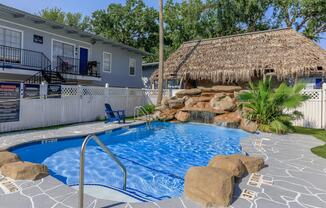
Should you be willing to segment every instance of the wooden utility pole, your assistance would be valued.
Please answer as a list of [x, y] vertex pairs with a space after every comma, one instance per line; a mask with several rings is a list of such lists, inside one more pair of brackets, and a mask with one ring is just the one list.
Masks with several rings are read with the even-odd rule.
[[158, 90], [157, 105], [160, 105], [162, 100], [163, 94], [163, 84], [164, 58], [164, 38], [163, 19], [163, 0], [159, 0], [160, 5], [159, 12], [159, 20], [160, 24], [159, 33], [159, 65], [158, 84]]

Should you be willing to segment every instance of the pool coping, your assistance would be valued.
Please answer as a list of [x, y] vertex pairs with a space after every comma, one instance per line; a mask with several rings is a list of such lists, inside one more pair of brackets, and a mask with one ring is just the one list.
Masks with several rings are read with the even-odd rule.
[[[147, 122], [143, 121], [134, 121], [131, 123], [119, 124], [118, 126], [108, 127], [107, 129], [98, 131], [91, 131], [87, 133], [74, 134], [74, 135], [71, 134], [66, 136], [64, 135], [59, 136], [55, 137], [50, 137], [52, 136], [47, 137], [32, 139], [28, 141], [23, 141], [19, 143], [15, 144], [10, 144], [5, 147], [0, 147], [0, 151], [10, 151], [10, 149], [15, 148], [22, 145], [26, 145], [31, 143], [35, 143], [44, 141], [57, 140], [73, 139], [76, 137], [85, 137], [92, 134], [100, 134], [104, 133], [108, 131], [114, 131], [122, 129], [128, 127], [134, 127], [138, 126], [143, 125]], [[26, 132], [31, 132], [35, 130], [33, 130], [26, 130]], [[18, 132], [13, 132], [13, 134], [17, 133], [21, 133], [24, 131]], [[46, 130], [39, 130], [42, 131], [48, 131]]]

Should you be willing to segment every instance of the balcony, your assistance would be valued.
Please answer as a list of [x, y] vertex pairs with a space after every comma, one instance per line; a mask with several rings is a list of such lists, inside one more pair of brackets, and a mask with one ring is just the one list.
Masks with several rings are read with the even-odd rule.
[[100, 63], [96, 61], [88, 61], [84, 62], [79, 59], [61, 56], [57, 56], [57, 64], [56, 71], [65, 74], [81, 75], [84, 76], [100, 77]]
[[50, 70], [51, 66], [51, 63], [49, 59], [41, 52], [34, 51], [26, 49], [17, 48], [1, 45], [0, 46], [0, 67], [5, 68], [21, 69], [26, 70], [39, 71], [46, 70]]

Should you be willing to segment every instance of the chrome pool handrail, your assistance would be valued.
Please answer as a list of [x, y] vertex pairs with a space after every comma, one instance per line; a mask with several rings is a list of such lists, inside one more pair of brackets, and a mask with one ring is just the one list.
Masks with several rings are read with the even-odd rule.
[[151, 126], [152, 117], [148, 111], [142, 106], [136, 106], [134, 109], [134, 121], [136, 121], [136, 120], [139, 116], [139, 112], [142, 112], [144, 115], [146, 120], [146, 124], [149, 129]]
[[120, 167], [124, 174], [124, 182], [123, 189], [126, 190], [127, 176], [127, 171], [125, 167], [117, 157], [106, 147], [96, 135], [92, 134], [93, 135], [88, 135], [83, 142], [80, 153], [80, 169], [79, 188], [79, 208], [83, 208], [84, 200], [84, 172], [85, 166], [84, 168], [85, 158], [85, 154], [87, 143], [92, 139], [101, 147], [103, 151], [109, 155], [118, 165]]

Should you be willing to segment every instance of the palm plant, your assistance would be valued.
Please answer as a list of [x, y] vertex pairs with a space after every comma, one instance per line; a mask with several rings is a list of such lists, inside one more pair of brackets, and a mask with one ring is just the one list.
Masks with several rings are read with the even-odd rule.
[[291, 87], [284, 83], [280, 84], [276, 89], [273, 89], [272, 84], [271, 77], [268, 78], [265, 78], [256, 84], [250, 83], [250, 91], [245, 92], [240, 94], [239, 97], [240, 103], [241, 101], [240, 107], [244, 113], [244, 116], [249, 120], [257, 123], [259, 130], [267, 132], [273, 132], [283, 134], [289, 132], [293, 130], [292, 121], [299, 118], [303, 116], [301, 112], [294, 110], [302, 104], [308, 97], [300, 94], [301, 90], [306, 86], [301, 83], [296, 84]]

